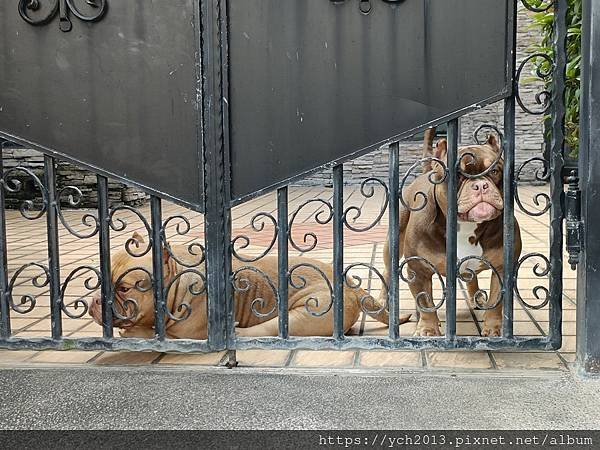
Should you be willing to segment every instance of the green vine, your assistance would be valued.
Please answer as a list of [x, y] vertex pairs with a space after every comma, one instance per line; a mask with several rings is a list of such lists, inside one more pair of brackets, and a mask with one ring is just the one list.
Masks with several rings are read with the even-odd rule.
[[[570, 151], [570, 156], [576, 157], [578, 153], [579, 141], [580, 84], [581, 70], [580, 72], [581, 55], [582, 0], [568, 0], [567, 25], [568, 29], [566, 50], [567, 50], [566, 92], [565, 96], [566, 116], [565, 124], [566, 138], [566, 144]], [[545, 54], [552, 58], [553, 54], [552, 46], [553, 38], [554, 11], [552, 7], [548, 11], [532, 14], [535, 25], [542, 32], [542, 40], [535, 47], [534, 51]], [[537, 66], [546, 71], [550, 69], [548, 62], [539, 57]], [[548, 0], [533, 0], [529, 3], [536, 6], [546, 5]]]

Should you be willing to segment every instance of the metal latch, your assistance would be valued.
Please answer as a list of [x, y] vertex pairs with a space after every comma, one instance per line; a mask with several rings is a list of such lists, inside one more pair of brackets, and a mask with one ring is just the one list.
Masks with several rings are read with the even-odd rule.
[[568, 184], [568, 188], [565, 199], [566, 227], [566, 248], [569, 255], [569, 263], [572, 270], [575, 270], [578, 263], [580, 254], [582, 249], [583, 227], [581, 219], [581, 192], [579, 188], [579, 179], [576, 170], [572, 170], [566, 180]]

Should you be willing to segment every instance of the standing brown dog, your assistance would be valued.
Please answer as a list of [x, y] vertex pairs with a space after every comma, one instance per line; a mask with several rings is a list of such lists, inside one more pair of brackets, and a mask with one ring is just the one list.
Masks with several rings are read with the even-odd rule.
[[[441, 336], [439, 319], [434, 307], [432, 288], [433, 266], [442, 276], [446, 276], [446, 238], [447, 182], [436, 184], [430, 180], [439, 181], [444, 178], [444, 169], [436, 161], [423, 163], [424, 173], [417, 177], [401, 194], [409, 208], [402, 207], [400, 213], [400, 254], [406, 258], [410, 274], [409, 287], [418, 307], [423, 307], [429, 311], [422, 311], [415, 334], [422, 336]], [[458, 176], [458, 233], [457, 256], [459, 261], [470, 256], [481, 257], [492, 265], [502, 278], [503, 274], [503, 170], [504, 164], [496, 137], [492, 134], [484, 145], [476, 145], [459, 148], [460, 171], [473, 177]], [[490, 294], [488, 299], [479, 288], [476, 274], [490, 268], [478, 259], [465, 259], [458, 269], [467, 283], [469, 300], [486, 309], [482, 332], [482, 336], [501, 336], [502, 310], [500, 281], [492, 271]], [[447, 152], [447, 141], [441, 140], [433, 150], [434, 129], [429, 129], [425, 136], [425, 156], [431, 156], [446, 162]], [[514, 261], [518, 261], [522, 247], [519, 227], [515, 218]], [[389, 241], [384, 248], [384, 258], [386, 266], [385, 277], [389, 284], [390, 273], [389, 260]], [[383, 289], [381, 298], [386, 298], [387, 292]]]

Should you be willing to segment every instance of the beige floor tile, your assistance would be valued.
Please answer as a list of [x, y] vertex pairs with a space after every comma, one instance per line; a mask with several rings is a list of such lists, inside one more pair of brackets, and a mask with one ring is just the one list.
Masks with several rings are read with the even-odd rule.
[[[102, 330], [97, 330], [99, 331], [78, 331], [67, 333], [64, 334], [70, 338], [85, 338], [102, 337]], [[119, 337], [119, 336], [118, 332], [115, 332], [114, 337]]]
[[291, 365], [301, 367], [349, 367], [353, 364], [355, 353], [354, 351], [298, 351], [293, 358]]
[[396, 351], [361, 351], [359, 357], [360, 367], [422, 367], [422, 358], [420, 352]]
[[0, 350], [0, 364], [5, 364], [20, 363], [28, 361], [28, 360], [39, 352], [26, 350], [15, 351], [7, 350]]
[[436, 368], [451, 368], [474, 369], [491, 369], [493, 366], [487, 352], [477, 352], [467, 351], [461, 352], [449, 351], [447, 352], [427, 352], [426, 354], [429, 367]]
[[10, 323], [12, 331], [14, 332], [29, 326], [33, 325], [39, 318], [29, 317], [29, 315], [24, 315], [26, 316], [16, 317], [11, 317]]
[[72, 364], [84, 364], [98, 354], [98, 352], [92, 352], [69, 350], [71, 351], [44, 351], [40, 352], [31, 359], [31, 362], [40, 363]]
[[576, 348], [576, 337], [574, 336], [563, 336], [562, 343], [563, 344], [561, 348], [560, 349], [561, 352], [565, 352], [569, 353], [571, 352], [575, 352]]
[[290, 351], [286, 350], [238, 350], [236, 353], [236, 357], [239, 365], [242, 366], [254, 367], [258, 366], [267, 367], [281, 367], [286, 363], [289, 357]]
[[[71, 319], [63, 316], [62, 325], [63, 332], [71, 332], [76, 330], [90, 323], [90, 320], [86, 318], [84, 319]], [[44, 331], [49, 332], [51, 328], [51, 319], [44, 319], [29, 327], [27, 331]]]
[[498, 368], [503, 369], [566, 369], [562, 362], [557, 355], [558, 354], [552, 352], [546, 353], [533, 353], [528, 352], [524, 353], [495, 352], [493, 354]]
[[46, 337], [50, 337], [51, 335], [50, 331], [46, 331], [25, 331], [14, 333], [13, 337], [24, 338], [35, 338]]
[[161, 358], [158, 364], [166, 364], [189, 365], [204, 365], [211, 366], [218, 365], [226, 352], [215, 352], [217, 353], [195, 354], [189, 354], [171, 353], [165, 354], [163, 358]]
[[541, 334], [539, 330], [533, 322], [514, 322], [513, 331], [516, 336], [540, 336]]
[[141, 365], [150, 364], [160, 356], [160, 353], [154, 352], [105, 352], [92, 363], [100, 365]]

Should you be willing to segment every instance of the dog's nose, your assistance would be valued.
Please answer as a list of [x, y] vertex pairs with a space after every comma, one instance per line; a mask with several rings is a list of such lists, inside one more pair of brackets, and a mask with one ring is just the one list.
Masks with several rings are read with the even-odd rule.
[[489, 189], [489, 182], [484, 180], [480, 180], [482, 181], [477, 181], [472, 184], [472, 189], [479, 192], [484, 193]]

